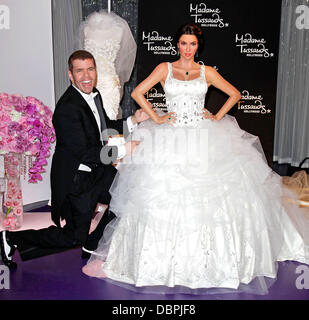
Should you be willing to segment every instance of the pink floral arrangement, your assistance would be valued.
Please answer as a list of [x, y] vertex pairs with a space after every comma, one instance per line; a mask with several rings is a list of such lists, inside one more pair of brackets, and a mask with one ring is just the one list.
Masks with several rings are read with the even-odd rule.
[[10, 95], [6, 93], [0, 93], [0, 154], [4, 154], [12, 152], [36, 157], [28, 171], [30, 177], [29, 182], [36, 182], [42, 179], [41, 173], [46, 171], [43, 167], [47, 164], [47, 159], [50, 155], [50, 149], [51, 145], [56, 139], [55, 132], [52, 123], [52, 111], [39, 100], [33, 97], [25, 97], [15, 94]]

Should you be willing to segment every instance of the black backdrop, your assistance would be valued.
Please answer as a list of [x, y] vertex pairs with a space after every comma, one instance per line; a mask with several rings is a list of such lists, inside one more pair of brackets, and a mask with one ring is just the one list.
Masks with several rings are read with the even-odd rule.
[[[227, 0], [190, 1], [184, 0], [140, 0], [139, 6], [137, 66], [137, 79], [138, 83], [148, 76], [156, 65], [164, 61], [177, 61], [177, 53], [175, 45], [172, 40], [179, 26], [185, 23], [194, 23], [202, 28], [205, 40], [204, 50], [195, 61], [215, 67], [222, 76], [242, 92], [242, 100], [228, 113], [235, 116], [241, 128], [255, 135], [259, 136], [267, 159], [270, 165], [272, 160], [274, 133], [276, 90], [278, 59], [278, 51], [280, 30], [281, 0], [268, 1], [264, 0], [257, 1], [239, 0], [235, 1]], [[216, 113], [227, 99], [226, 95], [215, 88], [210, 86], [206, 99], [206, 106], [211, 112]], [[159, 83], [147, 93], [146, 98], [156, 107], [165, 109], [165, 99], [163, 89]]]

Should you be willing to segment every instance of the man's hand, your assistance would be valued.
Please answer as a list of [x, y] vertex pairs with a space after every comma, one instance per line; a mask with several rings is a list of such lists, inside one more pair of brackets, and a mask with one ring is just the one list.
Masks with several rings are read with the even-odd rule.
[[206, 119], [214, 120], [218, 120], [216, 116], [217, 115], [214, 115], [206, 109], [204, 107], [203, 109], [203, 117]]
[[148, 120], [150, 117], [146, 112], [141, 109], [140, 109], [135, 112], [135, 113], [131, 118], [133, 124], [139, 123], [143, 121]]
[[128, 142], [127, 141], [124, 145], [126, 150], [126, 155], [132, 155], [135, 151], [140, 142], [140, 141], [133, 140]]

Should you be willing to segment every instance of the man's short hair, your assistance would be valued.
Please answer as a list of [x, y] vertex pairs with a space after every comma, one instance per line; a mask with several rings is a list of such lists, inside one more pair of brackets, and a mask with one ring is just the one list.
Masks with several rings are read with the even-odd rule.
[[85, 50], [78, 50], [74, 52], [73, 52], [69, 58], [68, 61], [68, 66], [70, 71], [73, 72], [73, 61], [76, 60], [81, 60], [92, 59], [94, 63], [94, 64], [96, 68], [96, 64], [94, 56], [89, 52]]

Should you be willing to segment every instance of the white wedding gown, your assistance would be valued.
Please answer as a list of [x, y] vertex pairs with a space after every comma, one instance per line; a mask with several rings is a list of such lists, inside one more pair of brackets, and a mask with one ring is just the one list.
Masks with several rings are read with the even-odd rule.
[[140, 291], [151, 292], [184, 292], [193, 293], [230, 292], [237, 290], [265, 294], [277, 273], [277, 261], [294, 260], [309, 264], [308, 235], [308, 222], [302, 215], [302, 210], [290, 204], [283, 205], [283, 197], [287, 191], [282, 188], [281, 178], [268, 167], [258, 138], [240, 129], [234, 117], [227, 115], [220, 121], [205, 120], [202, 116], [205, 95], [208, 89], [203, 66], [199, 77], [188, 82], [173, 78], [172, 67], [169, 63], [169, 73], [164, 86], [168, 111], [176, 113], [177, 121], [175, 125], [157, 125], [150, 119], [139, 125], [132, 138], [141, 142], [136, 153], [122, 164], [111, 189], [112, 198], [110, 208], [117, 216], [107, 227], [96, 251], [84, 268], [85, 274], [104, 278]]

